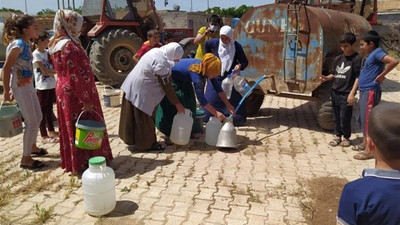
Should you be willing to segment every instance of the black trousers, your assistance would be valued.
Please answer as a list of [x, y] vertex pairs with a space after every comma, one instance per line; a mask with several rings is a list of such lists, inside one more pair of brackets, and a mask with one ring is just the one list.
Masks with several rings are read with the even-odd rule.
[[332, 107], [333, 107], [335, 125], [334, 130], [334, 134], [339, 137], [343, 136], [344, 138], [349, 139], [351, 135], [351, 121], [353, 109], [353, 106], [347, 104], [347, 98], [349, 94], [350, 93], [342, 92], [337, 92], [333, 90], [331, 92]]

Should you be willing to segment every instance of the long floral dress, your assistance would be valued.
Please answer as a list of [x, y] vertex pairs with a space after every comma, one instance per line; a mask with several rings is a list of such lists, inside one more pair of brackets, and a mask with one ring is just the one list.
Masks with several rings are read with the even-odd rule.
[[83, 113], [81, 119], [88, 119], [100, 121], [104, 121], [104, 117], [102, 111], [98, 93], [95, 84], [94, 75], [89, 63], [89, 60], [83, 49], [70, 40], [63, 49], [57, 52], [52, 55], [52, 60], [57, 73], [58, 78], [56, 87], [57, 105], [58, 118], [60, 137], [60, 144], [61, 166], [67, 172], [78, 173], [82, 172], [87, 168], [89, 158], [96, 156], [105, 156], [108, 165], [113, 158], [108, 138], [107, 132], [105, 132], [102, 143], [101, 148], [96, 150], [86, 150], [75, 147], [74, 141], [75, 139], [75, 124], [80, 113], [82, 112], [83, 102], [93, 104], [93, 108], [102, 118], [90, 111]]

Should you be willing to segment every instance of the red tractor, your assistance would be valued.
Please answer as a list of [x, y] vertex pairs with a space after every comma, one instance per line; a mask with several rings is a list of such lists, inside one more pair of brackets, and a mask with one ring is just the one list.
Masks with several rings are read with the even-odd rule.
[[142, 44], [147, 39], [146, 35], [148, 30], [153, 29], [158, 29], [163, 35], [163, 22], [156, 12], [153, 0], [84, 0], [82, 7], [82, 14], [85, 20], [85, 25], [81, 40], [90, 58], [92, 68], [97, 78], [105, 84], [116, 86], [121, 85], [125, 78], [135, 65], [131, 57], [138, 51]]

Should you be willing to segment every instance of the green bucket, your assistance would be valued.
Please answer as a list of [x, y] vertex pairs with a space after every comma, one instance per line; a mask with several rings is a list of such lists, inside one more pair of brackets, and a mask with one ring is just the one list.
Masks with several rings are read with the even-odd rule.
[[18, 107], [14, 106], [3, 106], [4, 100], [0, 105], [0, 137], [12, 137], [17, 135], [23, 132], [22, 122], [22, 118], [19, 110]]
[[82, 149], [86, 149], [91, 150], [98, 149], [101, 147], [102, 141], [106, 127], [104, 123], [104, 122], [95, 121], [91, 120], [80, 120], [80, 118], [84, 111], [83, 110], [79, 116], [77, 121], [75, 125], [76, 126], [75, 141], [75, 146]]

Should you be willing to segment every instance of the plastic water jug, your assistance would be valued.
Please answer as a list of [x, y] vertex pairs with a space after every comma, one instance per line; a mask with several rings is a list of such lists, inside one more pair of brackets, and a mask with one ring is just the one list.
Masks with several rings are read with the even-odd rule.
[[228, 99], [230, 99], [232, 91], [232, 89], [234, 85], [233, 78], [232, 79], [231, 75], [229, 75], [222, 81], [221, 86], [221, 87], [226, 95]]
[[89, 158], [89, 168], [83, 173], [82, 178], [82, 185], [84, 197], [84, 203], [86, 211], [89, 215], [98, 216], [105, 215], [111, 212], [115, 208], [116, 204], [115, 180], [115, 176], [114, 172], [111, 168], [106, 166], [106, 162], [105, 158], [101, 156]]
[[241, 96], [244, 96], [251, 87], [248, 84], [244, 77], [240, 76], [236, 76], [233, 80], [233, 82], [235, 90], [241, 94]]
[[205, 141], [208, 145], [215, 146], [216, 146], [218, 140], [218, 136], [221, 128], [222, 127], [222, 123], [215, 117], [210, 117], [210, 118], [206, 125], [206, 132]]
[[185, 145], [189, 143], [193, 123], [192, 112], [188, 109], [185, 108], [185, 112], [182, 114], [179, 113], [174, 116], [171, 131], [170, 140], [174, 143], [178, 145]]

